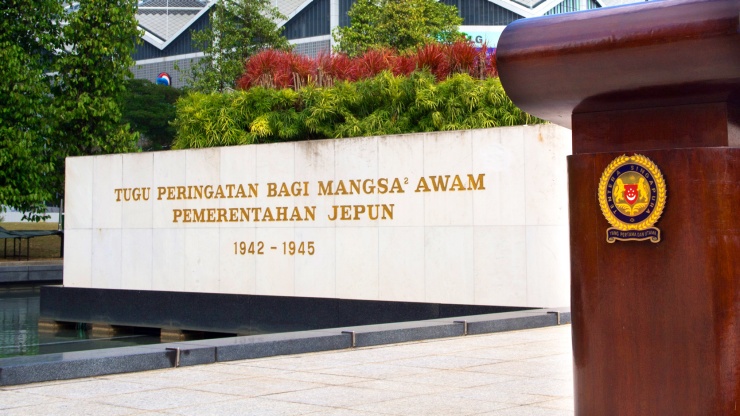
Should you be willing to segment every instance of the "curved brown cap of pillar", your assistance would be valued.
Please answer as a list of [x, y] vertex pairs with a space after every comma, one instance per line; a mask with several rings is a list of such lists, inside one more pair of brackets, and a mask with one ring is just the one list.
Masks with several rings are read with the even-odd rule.
[[725, 102], [740, 102], [740, 0], [669, 0], [592, 10], [546, 17], [518, 20], [507, 27], [502, 34], [497, 49], [498, 68], [504, 89], [518, 107], [529, 113], [563, 126], [571, 127], [571, 114], [619, 110], [663, 107], [687, 104]]

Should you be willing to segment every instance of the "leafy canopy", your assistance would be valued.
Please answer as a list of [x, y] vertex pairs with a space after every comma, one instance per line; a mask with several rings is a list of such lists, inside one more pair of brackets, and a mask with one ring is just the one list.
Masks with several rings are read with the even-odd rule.
[[139, 141], [144, 151], [169, 149], [175, 136], [175, 128], [170, 123], [175, 119], [176, 111], [175, 103], [182, 93], [179, 89], [167, 86], [155, 84], [146, 80], [134, 79], [126, 82], [126, 92], [122, 110], [124, 122], [129, 124], [132, 131], [138, 132], [141, 136]]
[[131, 54], [140, 36], [135, 15], [137, 0], [81, 0], [77, 10], [68, 14], [62, 31], [66, 49], [57, 56], [55, 66], [57, 73], [54, 83], [55, 104], [59, 113], [58, 122], [54, 137], [54, 147], [56, 159], [56, 174], [51, 186], [60, 193], [63, 189], [64, 157], [137, 151], [138, 134], [130, 132], [128, 127], [122, 121], [121, 108], [125, 91], [125, 81], [132, 76], [130, 69], [134, 64]]
[[52, 101], [50, 83], [45, 73], [49, 67], [51, 54], [47, 53], [61, 47], [59, 28], [54, 22], [59, 21], [63, 13], [62, 4], [55, 0], [12, 0], [4, 2], [0, 12], [0, 172], [0, 203], [3, 209], [8, 205], [24, 212], [28, 220], [40, 220], [46, 203], [52, 196], [44, 186], [45, 177], [51, 173], [53, 167], [49, 147], [49, 136], [53, 132], [56, 113]]
[[358, 0], [347, 13], [350, 18], [350, 26], [336, 28], [332, 35], [337, 43], [336, 50], [352, 56], [357, 56], [370, 49], [393, 48], [401, 52], [411, 51], [427, 43], [436, 41], [447, 42], [465, 37], [457, 28], [463, 22], [455, 7], [446, 5], [435, 0]]
[[58, 140], [65, 156], [73, 156], [110, 153], [136, 150], [136, 137], [128, 132], [126, 126], [121, 121], [121, 107], [125, 91], [125, 81], [131, 77], [130, 68], [135, 64], [131, 56], [134, 50], [134, 42], [140, 35], [134, 15], [136, 8], [136, 0], [88, 0], [80, 2], [78, 10], [68, 15], [63, 31], [67, 52], [59, 56], [56, 65], [57, 71], [55, 96], [57, 105], [62, 111], [58, 132], [60, 136]]
[[286, 19], [276, 8], [271, 6], [270, 0], [218, 0], [212, 8], [210, 14], [210, 27], [193, 34], [193, 40], [204, 50], [204, 55], [192, 69], [190, 84], [194, 90], [205, 92], [222, 91], [228, 88], [233, 88], [235, 81], [242, 73], [245, 59], [266, 48], [290, 49], [288, 41], [281, 33], [282, 29], [274, 22]]
[[297, 90], [254, 87], [244, 91], [205, 94], [192, 93], [182, 97], [177, 104], [177, 137], [173, 147], [179, 149], [332, 138], [366, 136], [483, 128], [537, 123], [541, 121], [521, 111], [505, 94], [498, 78], [476, 79], [467, 74], [455, 74], [440, 83], [428, 71], [416, 71], [408, 76], [395, 76], [389, 71], [384, 71], [372, 78], [356, 82], [338, 81], [333, 86], [320, 88], [310, 85]]
[[140, 36], [135, 18], [136, 0], [80, 0], [77, 6], [66, 13], [60, 0], [4, 0], [0, 12], [0, 135], [0, 205], [20, 209], [29, 220], [40, 220], [46, 204], [59, 201], [63, 191], [64, 157], [71, 156], [136, 150], [136, 138], [121, 121], [120, 109], [125, 80], [131, 76], [129, 68], [134, 64], [131, 57], [135, 42]]

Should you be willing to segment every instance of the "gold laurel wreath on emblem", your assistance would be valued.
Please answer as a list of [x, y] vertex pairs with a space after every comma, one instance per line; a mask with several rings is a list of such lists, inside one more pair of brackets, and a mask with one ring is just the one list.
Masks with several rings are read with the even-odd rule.
[[[625, 231], [630, 230], [643, 230], [652, 227], [659, 219], [664, 209], [667, 197], [667, 192], [665, 182], [661, 172], [655, 164], [648, 158], [642, 155], [636, 154], [632, 156], [623, 155], [616, 158], [610, 163], [604, 171], [601, 177], [598, 188], [598, 198], [602, 213], [610, 224], [616, 229]], [[654, 208], [650, 215], [644, 220], [638, 223], [627, 223], [623, 222], [616, 217], [609, 208], [606, 189], [610, 178], [617, 169], [628, 162], [633, 162], [642, 166], [651, 174], [655, 182], [657, 193], [656, 203]]]

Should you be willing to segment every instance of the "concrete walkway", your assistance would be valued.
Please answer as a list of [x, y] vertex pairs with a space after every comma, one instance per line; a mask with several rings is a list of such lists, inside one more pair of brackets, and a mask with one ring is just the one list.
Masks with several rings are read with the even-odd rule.
[[545, 328], [316, 353], [228, 362], [172, 369], [5, 387], [0, 387], [0, 414], [5, 415], [220, 415], [445, 415], [555, 416], [573, 415], [573, 392], [570, 324]]

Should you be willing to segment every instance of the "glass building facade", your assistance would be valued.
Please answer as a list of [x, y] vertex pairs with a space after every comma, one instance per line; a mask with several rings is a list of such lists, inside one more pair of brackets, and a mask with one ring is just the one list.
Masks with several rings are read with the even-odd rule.
[[[132, 69], [136, 77], [149, 79], [161, 72], [167, 72], [173, 75], [173, 86], [184, 86], [184, 77], [180, 75], [203, 55], [191, 39], [193, 31], [201, 30], [209, 24], [209, 10], [216, 0], [141, 0], [137, 16], [141, 28], [145, 34], [134, 55], [137, 65]], [[349, 11], [356, 0], [272, 0], [271, 4], [288, 18], [280, 23], [284, 30], [284, 34], [294, 46], [296, 52], [311, 56], [331, 51], [333, 41], [331, 35], [333, 28], [350, 25]], [[601, 7], [610, 2], [631, 2], [627, 0], [438, 0], [445, 4], [455, 6], [463, 20], [461, 31], [470, 34], [500, 33], [504, 26], [518, 19], [571, 12]]]

